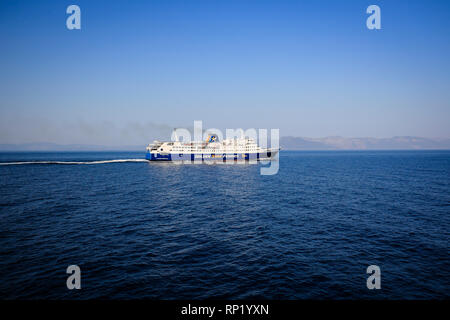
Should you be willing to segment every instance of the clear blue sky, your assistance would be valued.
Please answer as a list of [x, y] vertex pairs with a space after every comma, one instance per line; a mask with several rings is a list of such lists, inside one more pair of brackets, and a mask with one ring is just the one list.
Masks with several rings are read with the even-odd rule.
[[[137, 144], [152, 138], [159, 131], [153, 127], [192, 126], [194, 120], [203, 120], [206, 127], [231, 128], [279, 128], [281, 135], [320, 137], [334, 135], [350, 137], [387, 137], [401, 135], [450, 138], [450, 1], [299, 1], [240, 0], [236, 1], [175, 1], [171, 0], [137, 1], [20, 1], [1, 0], [0, 8], [0, 143], [15, 143], [43, 141], [61, 143], [122, 144]], [[75, 3], [81, 7], [81, 30], [67, 30], [66, 25], [66, 7]], [[381, 7], [381, 30], [367, 30], [366, 25], [366, 9], [372, 3]]]

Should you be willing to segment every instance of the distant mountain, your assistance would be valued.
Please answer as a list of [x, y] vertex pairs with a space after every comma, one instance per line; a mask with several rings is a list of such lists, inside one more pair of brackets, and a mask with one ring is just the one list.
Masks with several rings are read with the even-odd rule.
[[[314, 138], [286, 136], [280, 138], [280, 145], [282, 149], [287, 150], [420, 150], [443, 149], [450, 149], [450, 139], [434, 139], [408, 136], [388, 138], [346, 138], [337, 136], [320, 138]], [[28, 143], [24, 144], [0, 144], [0, 151], [144, 151], [146, 146], [144, 145], [118, 146], [87, 145], [79, 144], [73, 144], [65, 145], [50, 143]]]
[[331, 137], [317, 138], [293, 137], [280, 137], [280, 146], [286, 150], [411, 150], [450, 149], [450, 139], [433, 139], [417, 137], [407, 136], [388, 138], [347, 138], [336, 136]]

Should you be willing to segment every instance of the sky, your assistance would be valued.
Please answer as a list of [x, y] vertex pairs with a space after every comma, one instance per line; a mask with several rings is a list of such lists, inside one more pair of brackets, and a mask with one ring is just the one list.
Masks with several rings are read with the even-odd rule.
[[[204, 128], [279, 128], [281, 136], [323, 137], [327, 136], [372, 137], [412, 136], [450, 138], [450, 1], [334, 1], [316, 0], [306, 1], [268, 0], [188, 1], [162, 0], [140, 1], [43, 1], [1, 0], [0, 8], [0, 143], [49, 142], [67, 144], [134, 145], [148, 142], [175, 127], [193, 127], [193, 120], [202, 120]], [[68, 30], [66, 26], [66, 8], [73, 3], [81, 8], [81, 30]], [[366, 26], [366, 8], [373, 3], [381, 8], [381, 30], [369, 30]]]

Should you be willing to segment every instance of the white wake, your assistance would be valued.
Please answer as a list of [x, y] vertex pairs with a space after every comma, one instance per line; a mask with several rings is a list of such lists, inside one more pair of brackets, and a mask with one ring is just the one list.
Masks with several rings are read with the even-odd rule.
[[114, 163], [137, 162], [149, 162], [148, 160], [144, 159], [117, 159], [113, 160], [109, 160], [91, 161], [28, 161], [8, 162], [0, 163], [0, 165], [23, 165], [40, 164], [44, 164], [67, 165], [90, 165], [101, 164]]

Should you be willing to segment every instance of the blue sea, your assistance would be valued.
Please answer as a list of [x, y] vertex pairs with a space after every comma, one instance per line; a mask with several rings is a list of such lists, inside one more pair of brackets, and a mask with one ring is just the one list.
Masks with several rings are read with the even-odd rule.
[[[144, 158], [143, 152], [120, 152], [0, 153], [0, 162], [33, 161], [57, 161], [53, 163], [17, 165], [0, 165], [0, 299], [207, 299], [450, 299], [450, 270], [449, 247], [450, 221], [450, 151], [341, 151], [299, 152], [281, 151], [278, 174], [270, 176], [260, 175], [261, 164], [191, 165], [139, 162], [101, 162], [107, 160]], [[66, 267], [77, 264], [81, 270], [81, 290], [67, 290]], [[366, 285], [369, 265], [378, 265], [381, 271], [381, 289], [369, 290]], [[75, 164], [90, 161], [101, 161], [93, 164]], [[58, 164], [58, 161], [70, 161], [74, 164]]]

